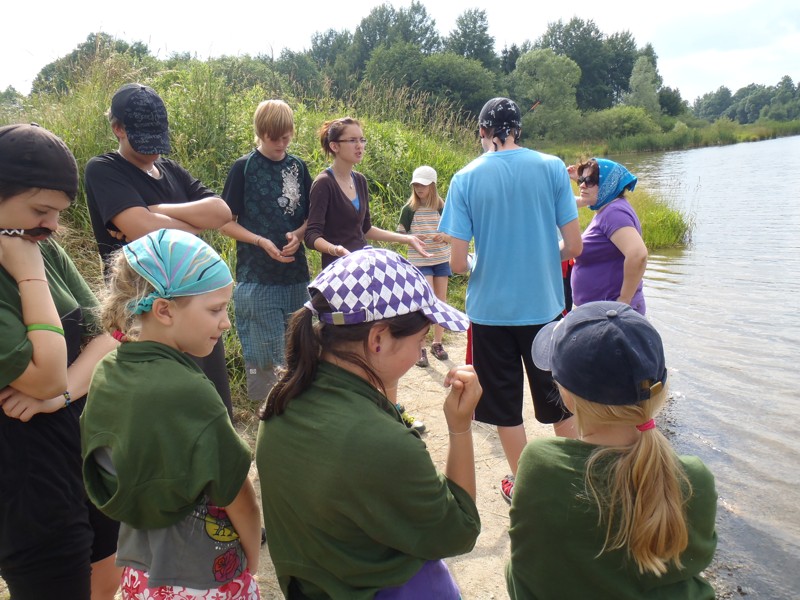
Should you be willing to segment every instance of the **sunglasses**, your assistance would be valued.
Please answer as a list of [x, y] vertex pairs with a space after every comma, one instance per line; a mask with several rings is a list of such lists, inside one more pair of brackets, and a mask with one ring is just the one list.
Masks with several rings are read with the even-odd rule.
[[579, 186], [583, 184], [584, 184], [588, 187], [594, 186], [597, 185], [597, 182], [593, 181], [591, 176], [580, 176], [577, 178], [577, 182]]
[[346, 139], [334, 140], [338, 143], [341, 143], [360, 144], [364, 146], [368, 143], [366, 138], [349, 138], [351, 139]]

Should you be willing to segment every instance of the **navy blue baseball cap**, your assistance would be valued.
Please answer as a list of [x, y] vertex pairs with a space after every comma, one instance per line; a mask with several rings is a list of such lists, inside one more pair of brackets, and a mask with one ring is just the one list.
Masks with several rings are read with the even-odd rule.
[[130, 83], [119, 88], [114, 94], [111, 105], [111, 114], [123, 124], [130, 145], [137, 152], [144, 154], [165, 154], [171, 152], [167, 112], [163, 101], [157, 93], [150, 87], [137, 83]]
[[569, 391], [586, 400], [604, 405], [631, 405], [648, 399], [661, 392], [668, 376], [661, 337], [648, 320], [625, 303], [603, 301], [584, 304], [574, 309], [562, 320], [547, 324], [535, 337], [532, 347], [532, 358], [538, 368], [551, 372], [554, 380]]

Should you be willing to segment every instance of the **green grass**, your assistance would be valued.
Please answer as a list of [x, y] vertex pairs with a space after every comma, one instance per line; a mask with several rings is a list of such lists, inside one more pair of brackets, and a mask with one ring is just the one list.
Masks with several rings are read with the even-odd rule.
[[[693, 216], [684, 214], [672, 207], [670, 202], [660, 198], [647, 191], [639, 189], [633, 192], [626, 192], [625, 196], [636, 212], [642, 226], [642, 237], [648, 250], [676, 247], [684, 245], [690, 241], [694, 220]], [[587, 208], [581, 208], [579, 212], [579, 221], [582, 232], [596, 213]]]
[[[481, 152], [472, 123], [461, 122], [456, 109], [442, 102], [432, 110], [427, 96], [402, 90], [364, 86], [346, 102], [329, 98], [299, 99], [286, 91], [294, 88], [278, 78], [268, 87], [259, 85], [235, 92], [207, 63], [193, 60], [178, 68], [159, 71], [130, 64], [123, 56], [113, 55], [81, 70], [78, 80], [72, 82], [69, 94], [30, 96], [17, 109], [0, 111], [0, 122], [36, 121], [62, 137], [76, 156], [81, 172], [91, 157], [117, 148], [105, 115], [114, 91], [125, 82], [139, 81], [155, 88], [163, 97], [169, 114], [174, 158], [213, 190], [221, 191], [230, 165], [253, 147], [252, 114], [259, 101], [273, 97], [283, 97], [295, 110], [295, 136], [289, 151], [305, 160], [313, 177], [328, 165], [318, 142], [317, 129], [327, 119], [349, 115], [361, 119], [369, 142], [367, 156], [359, 168], [369, 181], [373, 224], [394, 231], [401, 207], [409, 197], [411, 172], [423, 163], [433, 166], [439, 174], [439, 192], [444, 198], [451, 176]], [[681, 244], [688, 236], [692, 221], [657, 198], [638, 191], [630, 197], [643, 223], [645, 241], [650, 249]], [[81, 179], [80, 195], [63, 220], [67, 230], [60, 237], [82, 273], [94, 287], [103, 285]], [[227, 358], [236, 407], [252, 412], [252, 406], [246, 399], [241, 349], [234, 329], [228, 335]], [[236, 266], [234, 241], [215, 232], [204, 236], [232, 267]], [[448, 301], [463, 310], [466, 278], [454, 275], [449, 286]], [[572, 147], [550, 150], [561, 157], [599, 154], [598, 148]], [[313, 274], [319, 271], [319, 255], [315, 252], [307, 252]], [[405, 246], [392, 248], [405, 254]]]

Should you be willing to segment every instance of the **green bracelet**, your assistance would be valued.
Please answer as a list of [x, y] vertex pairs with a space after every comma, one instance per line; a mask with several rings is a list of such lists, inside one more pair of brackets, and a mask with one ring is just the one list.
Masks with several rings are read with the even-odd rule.
[[64, 407], [68, 407], [72, 401], [70, 392], [68, 391], [64, 391], [63, 394], [62, 394], [65, 400]]
[[35, 331], [49, 331], [57, 333], [64, 336], [64, 330], [60, 327], [55, 326], [47, 324], [31, 324], [27, 325], [26, 329], [28, 332]]

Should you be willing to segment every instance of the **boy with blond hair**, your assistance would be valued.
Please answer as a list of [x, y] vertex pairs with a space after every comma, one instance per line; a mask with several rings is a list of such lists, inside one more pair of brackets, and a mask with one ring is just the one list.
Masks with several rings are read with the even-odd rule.
[[293, 110], [282, 100], [272, 99], [261, 102], [254, 113], [255, 149], [235, 161], [230, 170], [222, 194], [234, 217], [220, 230], [236, 241], [237, 254], [236, 277], [237, 282], [234, 292], [235, 317], [244, 357], [249, 399], [256, 401], [263, 400], [276, 380], [275, 368], [283, 364], [285, 328], [290, 314], [302, 307], [308, 296], [309, 271], [302, 242], [305, 230], [309, 204], [308, 195], [312, 182], [305, 162], [286, 152], [294, 133]]

